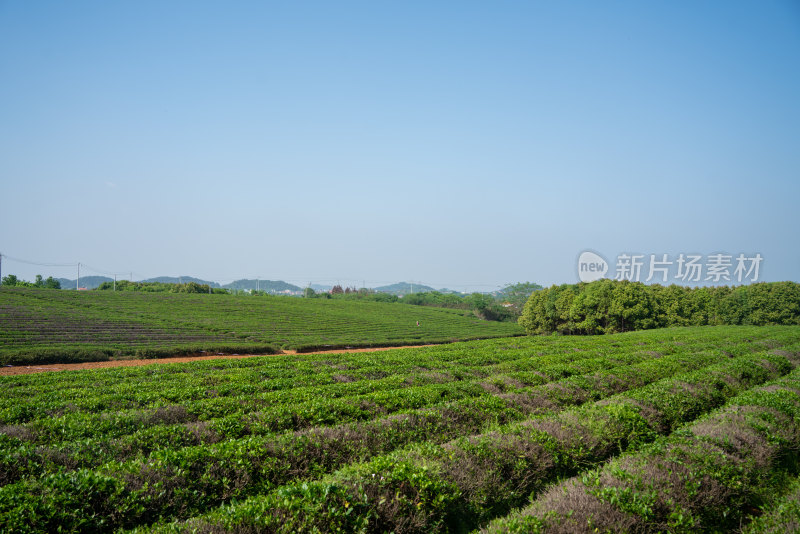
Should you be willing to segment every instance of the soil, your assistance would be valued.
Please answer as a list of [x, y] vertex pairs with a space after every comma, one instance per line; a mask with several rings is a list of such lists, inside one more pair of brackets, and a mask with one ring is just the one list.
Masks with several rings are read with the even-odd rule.
[[[243, 355], [234, 354], [232, 355], [217, 355], [195, 356], [149, 359], [131, 359], [76, 363], [12, 366], [0, 367], [0, 376], [7, 376], [45, 372], [75, 370], [85, 370], [121, 367], [176, 363], [218, 359], [235, 359], [270, 356], [266, 355], [251, 354]], [[312, 354], [329, 354], [371, 352], [403, 348], [425, 347], [433, 345], [427, 344], [425, 345], [417, 345], [390, 347], [362, 348], [321, 351], [302, 353], [303, 355]], [[294, 350], [285, 350], [280, 354], [298, 354]]]

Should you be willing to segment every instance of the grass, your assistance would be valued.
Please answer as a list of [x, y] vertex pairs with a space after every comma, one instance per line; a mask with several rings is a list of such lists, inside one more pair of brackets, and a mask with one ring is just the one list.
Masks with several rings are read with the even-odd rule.
[[[612, 531], [685, 530], [721, 525], [720, 530], [736, 530], [764, 510], [771, 524], [791, 524], [800, 430], [796, 407], [800, 404], [799, 327], [701, 327], [668, 329], [594, 337], [512, 337], [370, 353], [303, 354], [0, 377], [0, 531], [28, 532], [137, 530], [141, 532], [468, 532], [480, 527], [496, 531], [583, 530], [586, 525]], [[565, 517], [540, 514], [542, 502]]]
[[83, 292], [17, 288], [0, 288], [0, 364], [61, 363], [136, 357], [150, 358], [201, 353], [246, 353], [269, 354], [288, 348], [302, 352], [342, 348], [413, 345], [520, 335], [523, 331], [517, 324], [484, 321], [465, 311], [389, 303], [276, 297], [87, 291]]

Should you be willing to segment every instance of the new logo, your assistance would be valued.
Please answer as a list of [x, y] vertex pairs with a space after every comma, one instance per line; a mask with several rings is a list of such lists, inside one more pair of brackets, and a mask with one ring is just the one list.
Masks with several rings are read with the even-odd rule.
[[581, 282], [591, 282], [603, 278], [609, 269], [607, 261], [599, 255], [590, 251], [583, 251], [578, 258], [578, 275]]

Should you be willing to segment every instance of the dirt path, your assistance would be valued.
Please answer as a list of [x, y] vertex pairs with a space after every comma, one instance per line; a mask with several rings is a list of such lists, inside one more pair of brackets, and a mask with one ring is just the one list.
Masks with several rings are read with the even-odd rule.
[[[146, 359], [115, 360], [92, 362], [55, 364], [8, 366], [0, 368], [0, 376], [6, 376], [56, 371], [98, 369], [107, 368], [177, 363], [218, 359], [237, 359], [264, 356], [256, 354], [236, 355], [217, 355]], [[312, 354], [328, 354], [372, 352], [404, 348], [411, 348], [433, 346], [430, 344], [414, 345], [390, 347], [343, 349], [302, 353], [303, 355]], [[292, 350], [286, 350], [281, 354], [298, 354]]]

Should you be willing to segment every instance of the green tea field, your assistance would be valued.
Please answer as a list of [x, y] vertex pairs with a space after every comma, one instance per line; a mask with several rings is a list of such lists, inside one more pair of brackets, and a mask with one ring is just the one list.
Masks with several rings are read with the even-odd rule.
[[123, 357], [155, 357], [206, 352], [273, 353], [285, 348], [303, 351], [349, 347], [413, 345], [520, 335], [524, 331], [516, 324], [480, 320], [466, 311], [388, 303], [277, 297], [88, 291], [66, 291], [1, 287], [0, 292], [0, 364], [92, 361]]
[[139, 367], [0, 377], [0, 531], [5, 532], [442, 532], [628, 532], [767, 531], [797, 522], [800, 420], [800, 327], [718, 327], [664, 329], [591, 337], [513, 337], [366, 353], [280, 355]]

